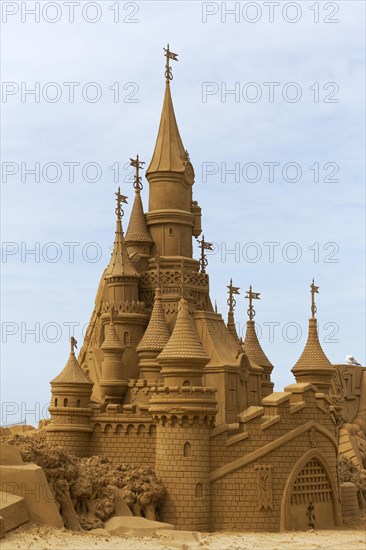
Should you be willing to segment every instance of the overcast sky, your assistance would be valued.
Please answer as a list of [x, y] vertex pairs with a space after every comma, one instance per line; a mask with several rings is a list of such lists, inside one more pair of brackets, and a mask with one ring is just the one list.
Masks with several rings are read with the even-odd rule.
[[[313, 276], [320, 289], [317, 298], [320, 340], [331, 362], [343, 362], [348, 353], [364, 363], [364, 31], [364, 1], [319, 2], [227, 2], [226, 14], [221, 2], [80, 2], [71, 5], [64, 2], [2, 2], [1, 50], [2, 54], [2, 371], [3, 424], [21, 420], [27, 410], [42, 408], [49, 401], [49, 381], [64, 367], [69, 351], [69, 325], [75, 323], [74, 334], [81, 347], [83, 327], [88, 323], [100, 277], [109, 258], [114, 236], [114, 193], [118, 182], [130, 199], [124, 220], [125, 228], [134, 195], [126, 162], [137, 153], [148, 163], [155, 143], [164, 92], [164, 47], [168, 41], [172, 50], [179, 54], [179, 63], [173, 62], [172, 94], [179, 128], [197, 175], [193, 194], [202, 206], [204, 237], [215, 244], [209, 263], [211, 296], [227, 319], [226, 288], [231, 276], [241, 291], [235, 313], [242, 332], [246, 319], [245, 291], [250, 285], [261, 294], [261, 301], [255, 304], [263, 348], [275, 366], [273, 377], [278, 391], [294, 380], [290, 371], [305, 345], [310, 307], [310, 283]], [[143, 198], [147, 210], [148, 185], [145, 179]], [[34, 424], [35, 416], [28, 412], [26, 420]], [[35, 7], [36, 14], [25, 11]]]

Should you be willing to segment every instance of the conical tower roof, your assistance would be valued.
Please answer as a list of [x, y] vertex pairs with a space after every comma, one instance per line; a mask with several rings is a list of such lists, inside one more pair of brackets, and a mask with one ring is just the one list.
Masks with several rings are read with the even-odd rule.
[[175, 326], [171, 336], [167, 344], [163, 350], [156, 359], [166, 361], [183, 359], [195, 361], [208, 362], [210, 358], [205, 351], [198, 335], [192, 318], [188, 308], [188, 304], [186, 300], [182, 298], [179, 303], [177, 317]]
[[125, 238], [125, 242], [128, 243], [137, 242], [146, 244], [153, 243], [153, 240], [148, 230], [145, 217], [141, 197], [140, 190], [138, 187], [135, 191], [135, 197], [131, 213], [128, 227]]
[[237, 333], [236, 328], [233, 311], [229, 311], [228, 314], [228, 318], [227, 327], [228, 331], [233, 337], [236, 342], [239, 342], [239, 338]]
[[117, 350], [123, 352], [124, 348], [116, 332], [115, 327], [113, 322], [109, 322], [105, 327], [105, 337], [103, 343], [101, 347], [102, 350]]
[[111, 258], [106, 273], [106, 278], [119, 277], [127, 276], [128, 277], [139, 277], [138, 273], [130, 261], [123, 233], [121, 220], [117, 218], [114, 246]]
[[243, 345], [244, 350], [249, 359], [261, 367], [273, 369], [273, 366], [265, 354], [261, 346], [256, 333], [255, 328], [255, 322], [252, 320], [248, 320], [245, 339]]
[[85, 372], [81, 368], [75, 356], [75, 353], [72, 351], [66, 364], [64, 368], [58, 376], [51, 381], [51, 385], [56, 384], [68, 383], [85, 384], [92, 386], [93, 383]]
[[292, 370], [294, 374], [305, 371], [323, 370], [334, 370], [334, 366], [330, 363], [321, 346], [319, 341], [317, 327], [317, 321], [314, 317], [309, 320], [309, 327], [308, 338], [304, 350]]
[[161, 352], [169, 341], [170, 335], [162, 303], [161, 292], [160, 288], [156, 288], [155, 295], [154, 304], [149, 323], [142, 339], [137, 347], [137, 352], [142, 351], [146, 351]]
[[154, 151], [152, 159], [146, 173], [147, 176], [154, 172], [175, 172], [182, 173], [185, 171], [187, 156], [179, 131], [174, 111], [171, 95], [169, 82], [166, 83], [165, 93], [159, 129]]

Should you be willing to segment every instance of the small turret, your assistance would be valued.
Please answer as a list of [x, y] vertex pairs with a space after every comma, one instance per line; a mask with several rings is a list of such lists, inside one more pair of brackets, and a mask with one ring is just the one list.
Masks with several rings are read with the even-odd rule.
[[236, 305], [236, 301], [233, 295], [238, 295], [241, 293], [239, 292], [240, 288], [238, 287], [234, 287], [232, 284], [232, 279], [230, 279], [230, 283], [227, 288], [229, 289], [228, 294], [229, 292], [229, 297], [227, 301], [228, 307], [229, 305], [228, 318], [227, 327], [228, 331], [232, 336], [234, 338], [235, 342], [239, 343], [239, 338], [237, 333], [236, 328], [234, 317], [234, 310]]
[[109, 404], [120, 404], [126, 391], [128, 384], [123, 371], [123, 364], [122, 357], [124, 348], [115, 330], [113, 319], [114, 309], [112, 306], [110, 313], [110, 323], [105, 326], [105, 338], [101, 348], [104, 356], [102, 366], [102, 378], [100, 385], [102, 391], [104, 395], [105, 401]]
[[260, 299], [260, 293], [254, 292], [252, 290], [252, 285], [246, 295], [249, 300], [249, 304], [248, 313], [249, 319], [247, 322], [245, 340], [244, 338], [243, 348], [247, 356], [251, 362], [263, 368], [261, 388], [262, 388], [262, 397], [265, 397], [273, 392], [273, 387], [274, 385], [271, 381], [271, 374], [274, 367], [267, 357], [262, 348], [258, 339], [255, 328], [255, 320], [254, 322], [255, 311], [253, 305], [253, 299]]
[[77, 344], [76, 340], [71, 336], [71, 350], [69, 358], [64, 368], [58, 376], [51, 381], [51, 390], [52, 396], [49, 411], [51, 415], [51, 420], [46, 429], [49, 441], [54, 441], [63, 446], [70, 452], [79, 456], [83, 456], [88, 454], [88, 447], [89, 437], [92, 430], [89, 421], [92, 411], [90, 404], [93, 383], [81, 368], [75, 356], [74, 349]]
[[310, 383], [316, 386], [319, 392], [329, 394], [332, 380], [335, 373], [335, 368], [330, 362], [326, 356], [319, 342], [317, 327], [317, 320], [315, 316], [317, 309], [315, 303], [315, 293], [318, 293], [318, 287], [314, 283], [314, 278], [311, 285], [311, 291], [312, 301], [311, 308], [312, 316], [309, 320], [309, 327], [308, 338], [304, 349], [300, 357], [294, 366], [292, 371], [298, 383]]
[[202, 379], [204, 366], [209, 362], [209, 357], [203, 347], [198, 335], [188, 308], [188, 302], [182, 298], [179, 303], [176, 323], [172, 334], [167, 344], [164, 349], [159, 355], [157, 359], [162, 366], [161, 375], [163, 376], [165, 385], [176, 386], [182, 386], [187, 385], [198, 386], [202, 385]]
[[126, 234], [125, 240], [127, 248], [130, 254], [137, 253], [142, 256], [149, 257], [151, 252], [151, 248], [153, 244], [152, 238], [148, 230], [142, 203], [141, 196], [142, 185], [141, 178], [139, 171], [142, 167], [144, 163], [139, 160], [139, 156], [137, 155], [136, 159], [131, 159], [131, 164], [136, 170], [134, 178], [135, 197]]
[[139, 357], [140, 377], [144, 379], [152, 379], [157, 380], [161, 378], [160, 371], [161, 367], [156, 358], [162, 351], [166, 345], [170, 337], [169, 331], [162, 303], [160, 286], [155, 290], [154, 305], [148, 326], [141, 341], [136, 350]]
[[126, 197], [122, 195], [118, 188], [117, 197], [117, 205], [116, 212], [117, 216], [115, 241], [111, 259], [105, 273], [105, 279], [107, 287], [107, 298], [104, 308], [102, 319], [106, 331], [109, 321], [111, 309], [114, 308], [114, 329], [123, 345], [126, 370], [126, 379], [137, 377], [137, 367], [138, 359], [135, 349], [142, 336], [148, 320], [148, 316], [145, 312], [145, 303], [139, 300], [139, 283], [140, 275], [132, 264], [127, 250], [122, 227], [122, 219], [123, 215], [122, 204], [126, 202]]

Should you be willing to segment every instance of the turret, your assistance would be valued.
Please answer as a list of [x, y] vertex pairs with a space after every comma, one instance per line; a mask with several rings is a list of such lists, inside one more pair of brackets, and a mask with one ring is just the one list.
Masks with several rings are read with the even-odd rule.
[[239, 338], [237, 333], [236, 328], [234, 317], [234, 310], [236, 305], [236, 301], [233, 295], [240, 295], [239, 288], [232, 285], [232, 279], [230, 279], [230, 283], [227, 288], [228, 288], [229, 297], [227, 301], [229, 307], [227, 327], [228, 331], [232, 336], [235, 342], [239, 343]]
[[[142, 336], [148, 321], [148, 316], [145, 312], [145, 303], [139, 300], [139, 283], [140, 275], [132, 264], [127, 250], [122, 227], [122, 219], [123, 215], [122, 204], [126, 202], [126, 197], [122, 195], [118, 188], [117, 197], [117, 205], [116, 212], [117, 216], [115, 240], [111, 259], [105, 273], [105, 279], [107, 287], [107, 298], [102, 317], [105, 328], [109, 321], [112, 307], [114, 311], [114, 328], [124, 348], [125, 372], [127, 379], [137, 377], [138, 373], [137, 367], [138, 359], [135, 349]], [[122, 368], [122, 357], [121, 359], [120, 371]]]
[[261, 391], [262, 389], [262, 397], [265, 397], [273, 392], [273, 387], [274, 385], [271, 381], [271, 374], [274, 367], [267, 357], [262, 348], [258, 339], [255, 328], [255, 323], [254, 319], [255, 313], [253, 305], [253, 299], [260, 299], [260, 293], [254, 292], [252, 290], [252, 285], [246, 295], [249, 300], [249, 304], [248, 313], [249, 319], [246, 326], [246, 333], [243, 345], [243, 348], [247, 356], [253, 365], [257, 365], [263, 369], [262, 374]]
[[292, 371], [298, 383], [310, 383], [316, 386], [320, 393], [329, 394], [331, 386], [332, 379], [336, 371], [334, 365], [331, 364], [324, 352], [319, 341], [317, 327], [317, 320], [315, 316], [317, 309], [315, 303], [315, 293], [318, 293], [318, 289], [313, 280], [311, 286], [311, 309], [312, 315], [309, 321], [309, 325], [308, 338], [304, 349], [300, 357], [293, 368]]
[[120, 404], [127, 389], [128, 383], [124, 372], [122, 359], [124, 348], [115, 330], [113, 319], [114, 310], [112, 306], [110, 313], [110, 323], [105, 326], [105, 338], [101, 348], [103, 352], [102, 375], [100, 386], [107, 404]]
[[152, 397], [149, 410], [157, 424], [156, 447], [156, 473], [162, 480], [167, 490], [167, 496], [162, 512], [162, 520], [175, 524], [178, 529], [208, 530], [210, 525], [210, 484], [209, 480], [210, 464], [210, 444], [209, 440], [210, 430], [213, 425], [217, 409], [214, 389], [202, 386], [203, 369], [210, 359], [201, 344], [186, 300], [180, 299], [176, 323], [170, 339], [158, 358], [162, 368], [163, 385], [158, 388], [157, 394]]
[[90, 406], [90, 400], [92, 391], [93, 383], [81, 368], [75, 356], [74, 349], [76, 346], [76, 341], [72, 336], [71, 341], [71, 350], [69, 358], [64, 368], [58, 376], [51, 381], [51, 403], [49, 410], [51, 417], [51, 422], [46, 426], [47, 437], [50, 442], [56, 442], [67, 449], [70, 452], [79, 456], [86, 456], [88, 452], [89, 437], [92, 430], [89, 420], [92, 413]]
[[142, 167], [144, 163], [139, 160], [138, 154], [136, 159], [131, 159], [131, 164], [135, 169], [134, 184], [135, 192], [135, 196], [125, 240], [128, 251], [130, 255], [136, 253], [144, 257], [150, 257], [153, 241], [147, 227], [146, 221], [141, 198], [142, 183], [139, 171]]
[[140, 378], [150, 380], [157, 380], [161, 378], [160, 372], [161, 367], [156, 357], [162, 352], [170, 337], [169, 329], [167, 324], [163, 307], [160, 287], [157, 287], [155, 293], [154, 304], [149, 323], [144, 335], [137, 348], [139, 358]]

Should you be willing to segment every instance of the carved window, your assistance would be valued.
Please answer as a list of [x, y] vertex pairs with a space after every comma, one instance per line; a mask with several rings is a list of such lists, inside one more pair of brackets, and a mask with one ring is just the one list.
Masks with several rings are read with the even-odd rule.
[[203, 485], [201, 483], [197, 483], [195, 489], [195, 496], [198, 497], [202, 497], [203, 495]]
[[130, 346], [130, 335], [128, 331], [125, 331], [124, 334], [124, 345], [125, 347]]
[[183, 451], [184, 457], [188, 457], [191, 456], [191, 444], [188, 442], [187, 441], [184, 445], [184, 449]]
[[192, 383], [188, 380], [186, 380], [183, 382], [183, 386], [190, 386], [191, 384]]
[[291, 496], [291, 504], [304, 504], [328, 502], [332, 502], [332, 494], [329, 479], [326, 472], [321, 464], [314, 458], [307, 463], [298, 475], [294, 484]]
[[169, 228], [168, 236], [169, 235], [170, 236], [174, 236], [174, 232], [173, 228]]
[[64, 400], [63, 406], [66, 407], [68, 406], [68, 400], [66, 397]]
[[81, 403], [80, 399], [78, 399], [76, 405], [78, 407], [82, 406], [81, 405]]

